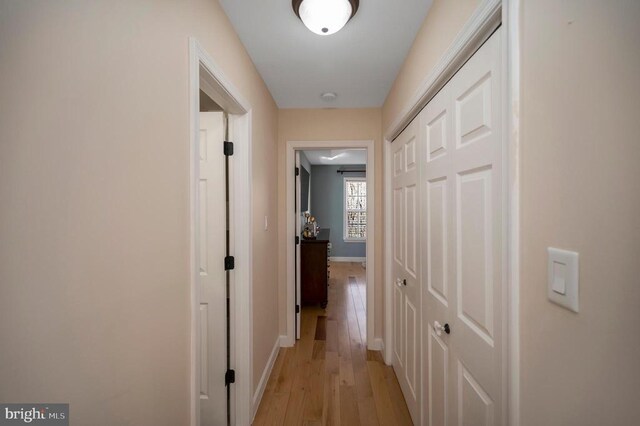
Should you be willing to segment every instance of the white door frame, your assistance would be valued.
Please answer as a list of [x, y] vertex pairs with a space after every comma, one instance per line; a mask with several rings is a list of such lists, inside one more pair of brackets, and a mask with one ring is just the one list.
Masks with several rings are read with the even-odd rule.
[[[367, 224], [375, 224], [375, 199], [376, 195], [375, 180], [375, 145], [373, 140], [343, 140], [339, 141], [288, 141], [286, 148], [286, 210], [287, 214], [286, 243], [286, 268], [286, 311], [287, 315], [286, 332], [282, 346], [293, 346], [295, 342], [295, 297], [294, 293], [295, 279], [295, 266], [294, 262], [295, 248], [294, 185], [295, 150], [301, 150], [320, 149], [324, 150], [333, 149], [362, 148], [367, 150], [366, 178], [367, 182]], [[375, 287], [374, 283], [375, 261], [375, 226], [367, 226], [366, 253], [366, 308], [367, 348], [371, 350], [381, 350], [381, 339], [375, 339], [374, 321], [375, 315]]]
[[232, 388], [233, 393], [231, 415], [236, 425], [251, 425], [252, 402], [251, 391], [253, 381], [252, 320], [252, 256], [251, 213], [252, 209], [251, 142], [251, 131], [252, 119], [251, 106], [225, 75], [196, 39], [191, 37], [189, 41], [189, 59], [190, 85], [189, 89], [190, 115], [189, 186], [190, 202], [190, 286], [191, 290], [190, 419], [191, 426], [200, 426], [200, 381], [198, 373], [199, 351], [199, 327], [198, 278], [199, 272], [196, 268], [197, 216], [199, 204], [198, 196], [199, 158], [199, 90], [201, 89], [228, 113], [230, 132], [233, 136], [234, 149], [232, 173], [233, 195], [230, 210], [233, 227], [231, 245], [236, 264], [231, 279], [231, 330], [233, 338], [231, 353], [232, 368], [236, 369], [236, 381]]
[[519, 316], [520, 202], [520, 138], [519, 134], [520, 76], [520, 32], [521, 0], [483, 0], [436, 66], [420, 85], [415, 95], [384, 133], [383, 151], [384, 159], [384, 264], [384, 361], [391, 366], [393, 345], [392, 304], [392, 241], [391, 170], [391, 143], [462, 66], [489, 37], [498, 26], [502, 25], [506, 41], [503, 45], [503, 99], [505, 148], [504, 167], [506, 177], [504, 181], [506, 196], [503, 208], [507, 219], [505, 225], [503, 273], [506, 288], [504, 303], [506, 315], [504, 324], [507, 341], [504, 346], [505, 372], [504, 394], [505, 400], [503, 406], [507, 408], [502, 424], [518, 426], [520, 417], [520, 366]]

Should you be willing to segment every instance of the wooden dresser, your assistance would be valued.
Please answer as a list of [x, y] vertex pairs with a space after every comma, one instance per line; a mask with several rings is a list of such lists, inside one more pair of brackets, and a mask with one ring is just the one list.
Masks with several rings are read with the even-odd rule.
[[319, 304], [325, 309], [328, 299], [328, 278], [329, 272], [328, 268], [329, 242], [330, 229], [321, 229], [318, 234], [315, 240], [311, 240], [301, 239], [301, 250], [300, 254], [301, 260], [301, 301], [303, 305]]

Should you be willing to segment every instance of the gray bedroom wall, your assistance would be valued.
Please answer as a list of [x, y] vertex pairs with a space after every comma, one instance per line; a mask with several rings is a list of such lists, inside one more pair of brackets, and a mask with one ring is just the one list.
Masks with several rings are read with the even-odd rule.
[[366, 166], [361, 165], [341, 166], [311, 165], [311, 214], [315, 216], [320, 228], [329, 228], [332, 247], [331, 257], [366, 257], [366, 242], [344, 242], [343, 236], [344, 182], [344, 177], [364, 177], [366, 173], [349, 173], [344, 175], [337, 173], [338, 168], [349, 169], [361, 169]]
[[301, 166], [305, 168], [310, 174], [311, 172], [311, 165], [304, 151], [299, 151], [300, 153], [300, 160]]

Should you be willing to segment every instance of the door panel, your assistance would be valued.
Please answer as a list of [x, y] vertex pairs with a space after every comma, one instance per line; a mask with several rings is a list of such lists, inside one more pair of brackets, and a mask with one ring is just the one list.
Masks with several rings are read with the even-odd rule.
[[392, 144], [394, 175], [392, 180], [393, 194], [393, 242], [394, 260], [393, 264], [394, 284], [394, 354], [393, 365], [414, 423], [419, 425], [419, 406], [421, 386], [421, 354], [419, 321], [420, 317], [419, 264], [419, 228], [418, 171], [419, 147], [416, 122], [407, 127]]
[[226, 367], [226, 280], [224, 267], [225, 247], [225, 182], [223, 146], [224, 134], [223, 112], [200, 112], [199, 177], [197, 232], [198, 240], [197, 266], [199, 271], [199, 352], [200, 406], [201, 424], [226, 424], [226, 391], [224, 379]]
[[428, 368], [431, 373], [429, 376], [428, 387], [429, 400], [428, 405], [430, 408], [428, 417], [429, 419], [429, 426], [443, 425], [447, 425], [447, 398], [449, 390], [448, 379], [448, 364], [449, 352], [445, 343], [435, 334], [431, 328], [427, 328], [428, 340]]
[[411, 302], [410, 297], [405, 297], [405, 313], [406, 353], [405, 379], [414, 400], [416, 397], [418, 380], [416, 367], [418, 362], [417, 343], [417, 309]]
[[491, 191], [491, 169], [458, 175], [457, 196], [457, 204], [458, 210], [456, 215], [457, 253], [456, 259], [457, 269], [457, 315], [467, 326], [491, 345], [493, 344], [493, 308], [492, 245], [491, 214], [492, 210]]
[[503, 381], [502, 354], [503, 350], [502, 289], [503, 192], [502, 163], [503, 157], [500, 72], [501, 68], [501, 30], [498, 30], [451, 81], [451, 96], [455, 106], [456, 150], [452, 167], [458, 181], [454, 204], [456, 212], [456, 310], [452, 327], [457, 330], [454, 339], [457, 368], [457, 384], [459, 423], [501, 425], [503, 417]]
[[405, 188], [405, 223], [406, 229], [404, 233], [406, 240], [406, 252], [405, 269], [414, 279], [417, 278], [417, 202], [416, 198], [417, 194], [416, 185], [410, 185]]
[[459, 424], [463, 425], [474, 426], [484, 425], [489, 426], [494, 424], [493, 417], [494, 416], [493, 403], [491, 399], [481, 386], [459, 361], [458, 366], [458, 375], [459, 379], [458, 388], [458, 402]]
[[427, 161], [429, 162], [447, 154], [447, 139], [448, 135], [447, 128], [447, 110], [443, 109], [439, 114], [428, 123], [426, 125], [426, 129]]
[[[420, 161], [423, 235], [421, 243], [423, 264], [427, 266], [424, 289], [423, 334], [428, 351], [423, 380], [428, 386], [422, 401], [431, 425], [501, 425], [503, 417], [503, 359], [502, 275], [503, 189], [502, 166], [503, 156], [500, 77], [501, 61], [501, 32], [500, 28], [476, 53], [422, 111], [419, 117], [422, 149], [425, 153], [424, 161]], [[449, 325], [450, 335], [444, 331], [444, 323]]]
[[396, 281], [394, 288], [394, 341], [395, 361], [401, 369], [404, 367], [404, 334], [403, 323], [404, 325], [403, 316], [404, 308], [403, 304], [404, 298], [401, 282]]
[[492, 76], [490, 71], [483, 75], [457, 98], [456, 103], [456, 148], [460, 148], [467, 144], [480, 140], [491, 132], [492, 110], [491, 102], [492, 98], [491, 86], [492, 80]]
[[422, 232], [421, 236], [422, 256], [422, 264], [427, 266], [423, 273], [426, 281], [423, 290], [422, 336], [427, 356], [423, 361], [423, 376], [424, 390], [422, 404], [424, 423], [435, 426], [440, 426], [453, 424], [450, 408], [455, 396], [451, 381], [454, 376], [450, 370], [452, 356], [449, 336], [445, 335], [438, 336], [433, 329], [433, 323], [435, 319], [444, 324], [449, 321], [449, 309], [455, 297], [455, 281], [452, 277], [451, 260], [453, 256], [451, 240], [451, 201], [454, 190], [455, 182], [451, 175], [453, 133], [452, 128], [452, 109], [446, 87], [435, 96], [418, 117], [421, 134], [421, 142], [424, 146], [425, 157], [421, 164], [421, 172]]
[[394, 255], [396, 263], [400, 265], [404, 264], [404, 251], [403, 212], [404, 212], [403, 205], [403, 188], [396, 188], [393, 193], [394, 195], [394, 214], [393, 218], [394, 240]]
[[447, 259], [447, 212], [446, 208], [447, 190], [447, 183], [446, 178], [442, 178], [426, 182], [426, 208], [425, 212], [427, 220], [426, 227], [426, 234], [431, 236], [426, 242], [427, 266], [427, 287], [429, 292], [446, 307], [448, 306]]

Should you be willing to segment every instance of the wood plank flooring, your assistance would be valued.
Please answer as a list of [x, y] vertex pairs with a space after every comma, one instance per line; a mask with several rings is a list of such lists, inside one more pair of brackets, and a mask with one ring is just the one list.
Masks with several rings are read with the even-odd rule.
[[393, 369], [385, 365], [380, 352], [366, 350], [366, 299], [365, 270], [360, 263], [342, 263], [332, 262], [331, 267], [331, 278], [329, 282], [329, 302], [325, 311], [319, 307], [302, 307], [301, 338], [293, 348], [281, 348], [253, 424], [262, 425], [412, 425], [411, 419], [398, 382]]

